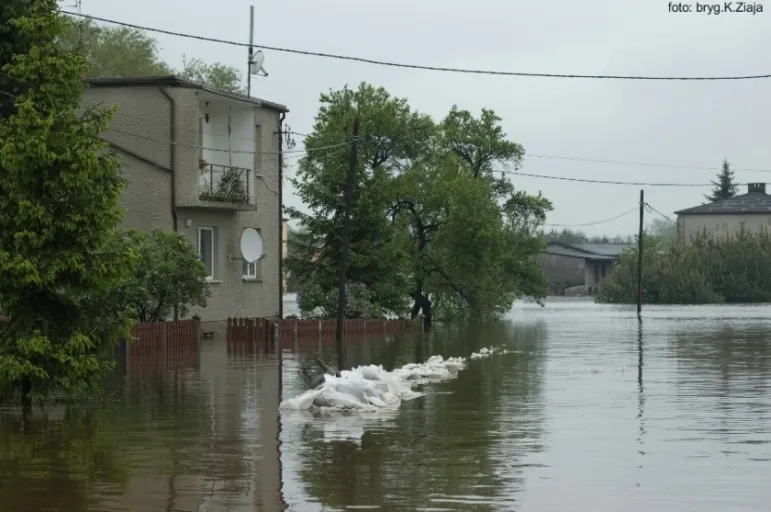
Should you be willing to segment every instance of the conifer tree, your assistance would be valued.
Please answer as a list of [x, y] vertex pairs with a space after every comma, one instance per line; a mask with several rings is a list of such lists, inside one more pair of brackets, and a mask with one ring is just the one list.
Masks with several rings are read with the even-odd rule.
[[58, 42], [68, 25], [55, 0], [30, 0], [0, 3], [0, 189], [0, 308], [9, 321], [0, 324], [0, 396], [20, 391], [24, 403], [53, 390], [68, 393], [91, 390], [113, 364], [107, 357], [111, 343], [128, 334], [131, 320], [122, 310], [109, 310], [104, 299], [136, 262], [132, 249], [120, 250], [115, 238], [116, 229], [123, 216], [118, 204], [124, 183], [120, 173], [121, 162], [107, 151], [100, 134], [106, 129], [112, 112], [96, 109], [79, 110], [84, 85], [81, 78], [87, 67], [83, 56], [66, 50]]
[[717, 181], [712, 181], [713, 188], [710, 194], [704, 196], [709, 202], [713, 202], [726, 199], [729, 199], [737, 194], [738, 190], [737, 184], [735, 182], [734, 171], [731, 169], [728, 161], [724, 159], [721, 170], [717, 175]]

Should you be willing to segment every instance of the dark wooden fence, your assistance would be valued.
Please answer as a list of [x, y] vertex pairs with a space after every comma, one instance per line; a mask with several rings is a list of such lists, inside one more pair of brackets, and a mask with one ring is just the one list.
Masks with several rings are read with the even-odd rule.
[[[229, 318], [227, 325], [228, 353], [253, 353], [257, 351], [270, 351], [275, 345], [275, 337], [279, 336], [281, 350], [293, 350], [311, 345], [326, 347], [334, 347], [336, 335], [336, 320], [292, 319], [273, 320], [264, 318]], [[417, 318], [413, 320], [360, 319], [345, 320], [344, 333], [346, 341], [359, 340], [374, 336], [391, 335], [408, 332], [422, 332], [422, 319]]]
[[130, 340], [121, 344], [120, 350], [125, 351], [117, 357], [124, 360], [126, 372], [130, 374], [155, 374], [171, 371], [199, 368], [200, 362], [200, 319], [195, 319], [188, 320], [145, 323], [137, 324], [132, 330], [133, 341]]

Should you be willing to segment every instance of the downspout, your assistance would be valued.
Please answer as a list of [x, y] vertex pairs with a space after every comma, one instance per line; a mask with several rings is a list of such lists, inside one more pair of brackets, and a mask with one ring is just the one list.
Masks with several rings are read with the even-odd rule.
[[[159, 88], [159, 91], [169, 100], [170, 114], [169, 132], [170, 150], [170, 165], [171, 175], [170, 206], [172, 221], [172, 228], [175, 233], [178, 231], [178, 218], [176, 210], [176, 191], [175, 180], [176, 158], [176, 117], [176, 103], [172, 96], [168, 94], [165, 88]], [[175, 304], [174, 311], [174, 321], [179, 320], [179, 311]]]
[[283, 258], [283, 248], [284, 244], [283, 235], [283, 194], [282, 190], [283, 180], [283, 123], [286, 116], [286, 112], [281, 112], [279, 119], [279, 137], [278, 146], [279, 150], [278, 159], [278, 216], [279, 242], [278, 246], [279, 258], [279, 263], [278, 267], [279, 275], [279, 319], [283, 319], [283, 293], [284, 295], [283, 272], [284, 265]]

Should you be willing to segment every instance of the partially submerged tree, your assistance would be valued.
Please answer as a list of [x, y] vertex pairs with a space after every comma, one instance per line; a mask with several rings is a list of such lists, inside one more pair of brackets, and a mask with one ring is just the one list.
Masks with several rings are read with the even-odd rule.
[[10, 321], [0, 324], [0, 388], [20, 390], [26, 404], [32, 394], [43, 394], [55, 388], [67, 392], [92, 389], [113, 364], [103, 356], [120, 335], [128, 335], [132, 321], [124, 312], [112, 313], [104, 310], [96, 299], [121, 282], [136, 261], [133, 251], [113, 251], [112, 237], [122, 217], [119, 201], [124, 182], [120, 174], [121, 161], [105, 152], [106, 144], [99, 135], [106, 130], [111, 112], [93, 108], [80, 113], [82, 86], [81, 75], [87, 67], [83, 56], [66, 50], [59, 42], [68, 25], [54, 0], [31, 0], [7, 3], [0, 6], [0, 71], [14, 84], [0, 111], [0, 283], [3, 311]]
[[[379, 316], [405, 313], [409, 304], [405, 289], [408, 276], [405, 264], [405, 228], [388, 216], [396, 190], [393, 178], [401, 164], [417, 154], [420, 134], [431, 135], [432, 122], [427, 117], [413, 114], [404, 100], [392, 98], [384, 89], [363, 84], [356, 90], [345, 89], [323, 95], [313, 134], [304, 141], [309, 152], [300, 162], [296, 175], [292, 180], [299, 196], [312, 213], [306, 214], [294, 208], [286, 209], [289, 216], [299, 221], [305, 231], [297, 234], [294, 254], [287, 262], [290, 271], [296, 275], [301, 284], [298, 303], [304, 314], [310, 314], [318, 308], [328, 311], [334, 310], [336, 299], [332, 290], [337, 290], [344, 210], [344, 188], [350, 160], [350, 147], [343, 145], [338, 148], [321, 151], [312, 151], [316, 147], [335, 145], [350, 134], [354, 116], [360, 118], [360, 133], [367, 134], [366, 140], [360, 143], [352, 217], [354, 221], [350, 241], [348, 283], [364, 285]], [[307, 294], [302, 292], [319, 287], [322, 293]], [[320, 303], [322, 298], [330, 303]]]
[[728, 161], [724, 160], [720, 171], [717, 175], [717, 181], [712, 181], [713, 188], [710, 194], [704, 196], [709, 202], [713, 202], [726, 199], [729, 199], [736, 195], [738, 191], [738, 186], [735, 181], [734, 171], [731, 169]]
[[[524, 295], [543, 297], [547, 291], [546, 280], [532, 257], [543, 248], [538, 232], [551, 205], [545, 198], [517, 191], [500, 169], [512, 171], [520, 167], [524, 148], [507, 140], [493, 111], [484, 110], [479, 118], [455, 107], [440, 124], [412, 110], [405, 100], [391, 97], [386, 91], [363, 83], [355, 92], [345, 89], [324, 96], [313, 135], [306, 140], [307, 146], [335, 144], [346, 132], [346, 125], [357, 115], [361, 120], [362, 141], [353, 214], [354, 234], [351, 240], [351, 263], [347, 282], [367, 287], [369, 301], [378, 307], [359, 310], [403, 315], [411, 304], [410, 316], [424, 315], [428, 326], [436, 312], [444, 319], [490, 318], [508, 309], [515, 298]], [[337, 150], [310, 153], [302, 160], [295, 184], [303, 201], [314, 211], [309, 216], [293, 209], [289, 213], [307, 229], [294, 243], [295, 254], [287, 264], [303, 283], [298, 300], [305, 315], [317, 310], [333, 316], [340, 250], [344, 186], [350, 150], [344, 146]]]

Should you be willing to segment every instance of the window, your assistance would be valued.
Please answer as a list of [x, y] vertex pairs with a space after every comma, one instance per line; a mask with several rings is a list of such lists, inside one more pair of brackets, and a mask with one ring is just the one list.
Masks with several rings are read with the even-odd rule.
[[242, 271], [242, 277], [245, 279], [257, 279], [257, 266], [259, 263], [259, 261], [251, 263], [249, 263], [245, 260], [243, 260]]
[[[244, 258], [242, 261], [242, 278], [245, 280], [258, 280], [261, 278], [260, 271], [261, 259], [258, 260], [252, 263], [247, 262]], [[255, 228], [260, 233], [261, 235], [261, 230]]]
[[209, 227], [198, 228], [198, 249], [199, 257], [204, 264], [207, 274], [207, 279], [210, 280], [214, 278], [214, 240], [214, 229]]

